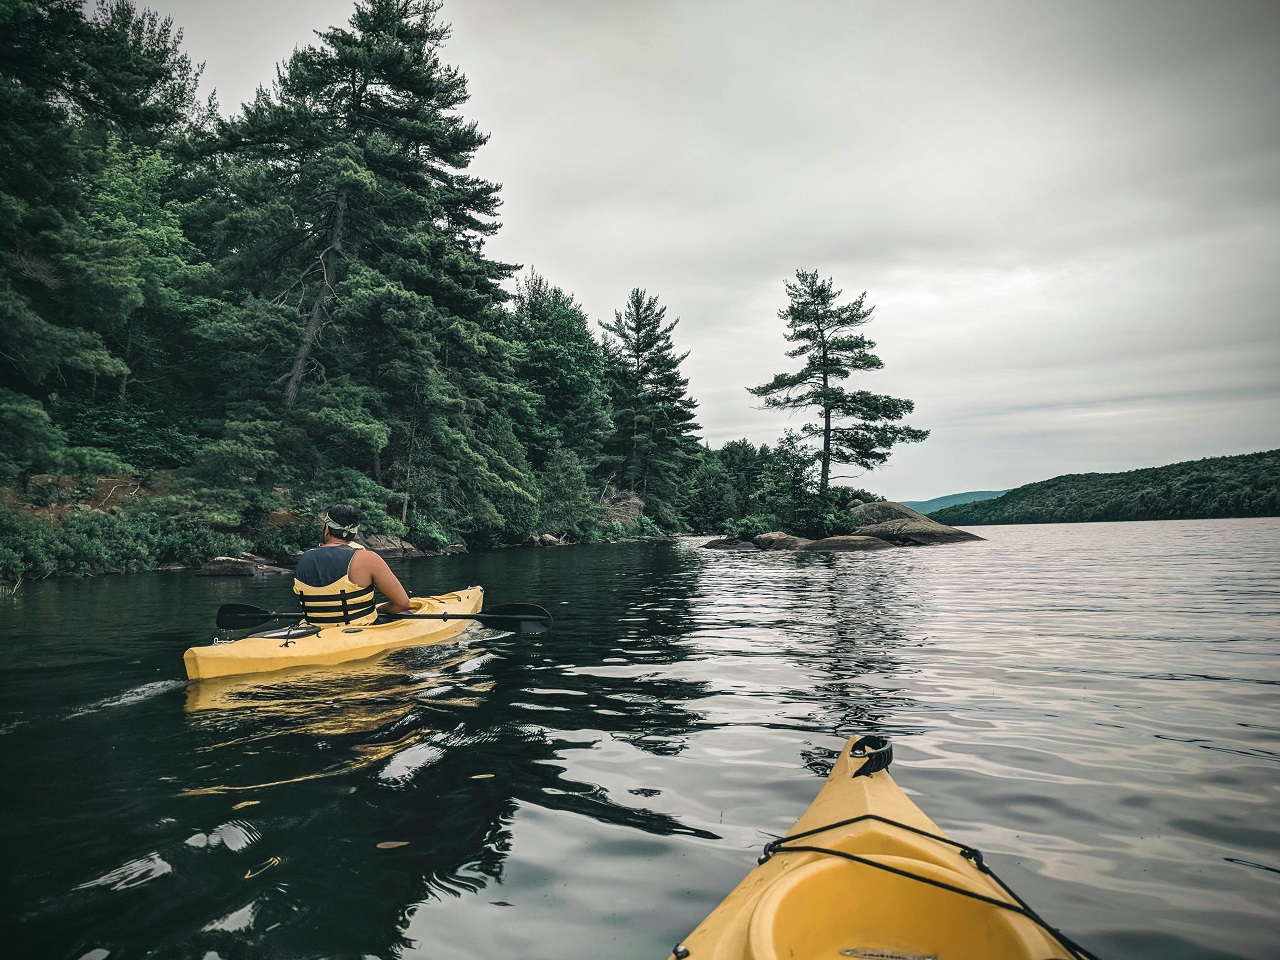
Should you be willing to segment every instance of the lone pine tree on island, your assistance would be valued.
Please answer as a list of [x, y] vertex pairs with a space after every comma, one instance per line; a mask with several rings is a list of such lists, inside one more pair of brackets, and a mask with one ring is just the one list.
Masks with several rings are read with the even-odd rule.
[[914, 402], [860, 390], [849, 391], [839, 384], [855, 372], [883, 369], [883, 362], [871, 352], [876, 343], [852, 331], [870, 321], [874, 308], [865, 306], [865, 291], [850, 303], [838, 305], [842, 292], [833, 288], [833, 279], [819, 280], [817, 272], [796, 271], [796, 282], [785, 284], [790, 303], [777, 314], [788, 323], [787, 341], [798, 345], [786, 355], [806, 360], [800, 371], [776, 374], [770, 382], [747, 390], [764, 401], [765, 408], [793, 410], [813, 408], [820, 412], [820, 422], [805, 425], [800, 432], [806, 438], [821, 438], [819, 494], [828, 492], [832, 464], [854, 464], [869, 470], [886, 463], [896, 443], [924, 441], [930, 432], [896, 423], [914, 410]]

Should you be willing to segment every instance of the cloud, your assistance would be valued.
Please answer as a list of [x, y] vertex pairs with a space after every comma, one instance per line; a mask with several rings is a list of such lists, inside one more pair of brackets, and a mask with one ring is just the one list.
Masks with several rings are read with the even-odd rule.
[[[778, 312], [795, 269], [817, 269], [852, 296], [865, 290], [878, 311], [868, 330], [887, 366], [856, 385], [917, 400], [913, 424], [935, 430], [931, 440], [905, 448], [866, 485], [899, 499], [994, 488], [1105, 463], [1115, 469], [1280, 446], [1280, 270], [1280, 113], [1280, 6], [1267, 0], [1028, 3], [1018, 0], [867, 2], [848, 0], [601, 3], [591, 0], [445, 0], [443, 16], [455, 26], [444, 56], [468, 77], [472, 96], [463, 113], [492, 135], [475, 171], [503, 185], [502, 230], [485, 246], [492, 257], [531, 266], [575, 295], [595, 320], [610, 319], [633, 286], [645, 287], [682, 321], [676, 333], [707, 440], [772, 442], [793, 419], [754, 409], [745, 389], [788, 367]], [[172, 1], [160, 4], [200, 45], [209, 81], [246, 97], [310, 31], [347, 20], [351, 6], [336, 0], [243, 5], [258, 27], [246, 36], [234, 7]]]

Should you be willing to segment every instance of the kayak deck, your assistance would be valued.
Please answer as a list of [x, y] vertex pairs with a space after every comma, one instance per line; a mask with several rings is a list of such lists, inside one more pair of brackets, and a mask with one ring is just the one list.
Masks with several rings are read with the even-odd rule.
[[[198, 679], [269, 672], [291, 667], [332, 665], [371, 657], [392, 649], [440, 643], [455, 637], [474, 622], [467, 619], [445, 620], [417, 620], [407, 619], [352, 627], [337, 625], [320, 628], [300, 626], [272, 630], [228, 642], [190, 648], [183, 654], [188, 679]], [[434, 597], [410, 599], [411, 612], [422, 614], [467, 614], [480, 612], [483, 604], [483, 589], [478, 586]]]
[[885, 741], [870, 736], [847, 743], [819, 795], [784, 839], [769, 844], [759, 864], [672, 953], [673, 960], [836, 960], [842, 956], [894, 960], [1075, 960], [1091, 956], [1048, 927], [983, 865], [980, 854], [949, 839], [898, 787], [885, 769], [891, 754]]

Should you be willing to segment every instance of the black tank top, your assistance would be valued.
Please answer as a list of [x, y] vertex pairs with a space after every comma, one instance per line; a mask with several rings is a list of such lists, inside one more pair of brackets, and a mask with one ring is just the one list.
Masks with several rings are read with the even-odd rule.
[[356, 552], [356, 548], [344, 546], [314, 548], [303, 553], [298, 561], [294, 577], [303, 583], [313, 587], [322, 587], [332, 584], [346, 576], [352, 558]]

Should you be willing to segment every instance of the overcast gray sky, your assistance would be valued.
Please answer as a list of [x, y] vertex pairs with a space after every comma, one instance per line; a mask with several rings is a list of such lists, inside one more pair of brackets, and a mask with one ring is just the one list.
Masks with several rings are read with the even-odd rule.
[[[886, 468], [847, 480], [894, 499], [922, 499], [965, 490], [1002, 489], [1069, 472], [1111, 471], [1280, 447], [1280, 4], [1273, 0], [801, 0], [445, 0], [441, 18], [454, 26], [444, 57], [468, 77], [472, 98], [462, 113], [491, 135], [472, 170], [503, 185], [502, 229], [487, 247], [490, 256], [529, 267], [575, 295], [595, 321], [611, 318], [633, 286], [645, 288], [681, 320], [675, 335], [706, 439], [714, 448], [735, 437], [770, 443], [804, 419], [758, 409], [745, 390], [796, 364], [784, 356], [784, 284], [800, 268], [820, 271], [851, 297], [865, 290], [876, 317], [866, 329], [887, 367], [850, 385], [915, 400], [911, 425], [932, 430], [929, 441], [899, 448]], [[234, 112], [312, 32], [349, 19], [350, 0], [160, 0], [151, 5], [184, 29], [187, 53], [206, 64], [203, 93], [215, 87], [224, 113]]]

